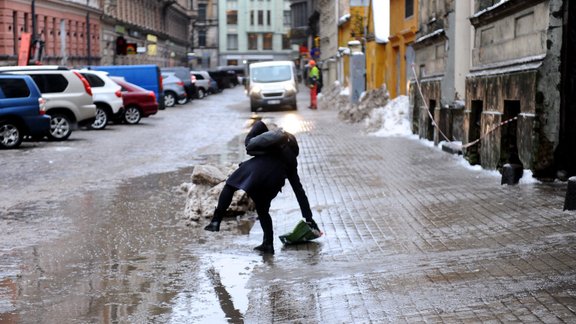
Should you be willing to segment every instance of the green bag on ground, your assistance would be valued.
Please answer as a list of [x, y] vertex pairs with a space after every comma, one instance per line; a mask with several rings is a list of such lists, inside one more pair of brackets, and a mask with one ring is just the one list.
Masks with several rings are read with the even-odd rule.
[[291, 232], [280, 236], [279, 237], [283, 244], [292, 244], [303, 243], [321, 237], [323, 233], [320, 231], [314, 229], [307, 224], [304, 220], [300, 220], [300, 221]]

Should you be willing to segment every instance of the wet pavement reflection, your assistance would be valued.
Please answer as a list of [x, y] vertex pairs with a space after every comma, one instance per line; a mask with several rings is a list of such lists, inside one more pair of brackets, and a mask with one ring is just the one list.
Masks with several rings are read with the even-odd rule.
[[[136, 323], [155, 322], [194, 322], [194, 318], [222, 321], [225, 315], [232, 322], [240, 322], [247, 307], [247, 292], [244, 287], [250, 271], [260, 262], [257, 256], [228, 256], [223, 260], [205, 260], [202, 250], [207, 241], [204, 234], [181, 225], [186, 194], [178, 191], [181, 183], [191, 175], [191, 168], [185, 168], [175, 172], [151, 175], [130, 180], [112, 190], [93, 191], [81, 194], [47, 210], [39, 209], [35, 213], [49, 213], [41, 216], [28, 214], [32, 218], [40, 217], [51, 227], [55, 220], [67, 219], [66, 229], [60, 228], [60, 237], [47, 243], [17, 251], [0, 261], [4, 270], [6, 264], [19, 265], [10, 273], [1, 273], [4, 278], [0, 283], [0, 323], [126, 322]], [[240, 289], [234, 296], [244, 296], [233, 301], [227, 289]], [[208, 303], [219, 307], [205, 308]]]

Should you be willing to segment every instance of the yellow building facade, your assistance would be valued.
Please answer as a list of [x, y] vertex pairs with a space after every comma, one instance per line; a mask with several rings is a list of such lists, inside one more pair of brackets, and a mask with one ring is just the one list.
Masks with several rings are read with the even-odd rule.
[[[368, 12], [366, 7], [360, 6], [351, 6], [349, 9], [349, 16], [339, 24], [338, 43], [340, 48], [347, 48], [350, 41], [359, 40], [357, 41], [363, 42], [365, 32], [366, 16]], [[342, 57], [343, 63], [342, 67], [344, 79], [343, 82], [343, 86], [346, 87], [349, 85], [349, 55], [345, 55]]]
[[[418, 23], [418, 0], [389, 0], [389, 12], [375, 9], [383, 7], [373, 5], [377, 0], [372, 0], [368, 9], [367, 30], [366, 57], [366, 72], [367, 90], [376, 89], [386, 84], [391, 98], [408, 94], [408, 82], [412, 74], [411, 70], [414, 54], [411, 45], [415, 40]], [[388, 39], [386, 43], [378, 42], [375, 37], [374, 20], [389, 19], [390, 26]]]

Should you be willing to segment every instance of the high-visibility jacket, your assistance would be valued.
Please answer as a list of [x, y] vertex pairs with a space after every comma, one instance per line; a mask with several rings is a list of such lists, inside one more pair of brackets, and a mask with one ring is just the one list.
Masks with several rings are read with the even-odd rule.
[[313, 66], [310, 70], [309, 75], [309, 77], [312, 82], [313, 83], [318, 82], [319, 78], [320, 78], [320, 74], [319, 70], [317, 66]]

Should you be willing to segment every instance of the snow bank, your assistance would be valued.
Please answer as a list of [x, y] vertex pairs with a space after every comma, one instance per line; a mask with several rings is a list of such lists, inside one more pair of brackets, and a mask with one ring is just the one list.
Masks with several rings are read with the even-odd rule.
[[336, 81], [331, 85], [324, 87], [321, 94], [318, 98], [319, 109], [331, 110], [335, 108], [338, 109], [338, 116], [341, 120], [353, 123], [357, 123], [362, 121], [369, 116], [372, 110], [376, 108], [385, 106], [389, 100], [389, 94], [385, 86], [379, 88], [371, 91], [363, 92], [358, 103], [352, 104], [349, 97], [350, 92], [349, 88], [344, 88]]
[[370, 114], [364, 121], [365, 126], [368, 132], [376, 136], [412, 136], [409, 114], [409, 100], [407, 96], [399, 96], [387, 104], [383, 107], [379, 107], [373, 110]]
[[[227, 178], [236, 168], [232, 165], [196, 165], [193, 170], [190, 183], [181, 184], [180, 190], [186, 192], [187, 196], [184, 212], [184, 218], [187, 226], [200, 226], [205, 225], [204, 219], [212, 217], [220, 194]], [[253, 202], [242, 189], [235, 192], [231, 205], [230, 205], [227, 216], [241, 215], [249, 211], [254, 211], [255, 207]]]

